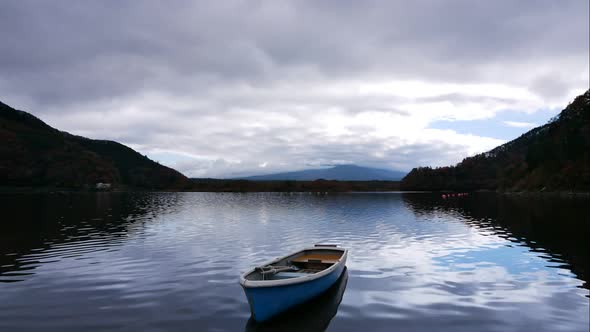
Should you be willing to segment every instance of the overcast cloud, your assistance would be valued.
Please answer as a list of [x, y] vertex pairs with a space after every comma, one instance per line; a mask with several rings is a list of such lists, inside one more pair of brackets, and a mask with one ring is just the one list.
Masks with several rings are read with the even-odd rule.
[[436, 121], [467, 121], [489, 119], [492, 126], [498, 112], [527, 113], [527, 121], [496, 121], [500, 126], [522, 127], [523, 133], [540, 120], [534, 116], [549, 109], [556, 113], [589, 87], [589, 4], [588, 0], [472, 1], [109, 1], [14, 1], [0, 1], [0, 101], [37, 115], [54, 127], [84, 136], [120, 141], [191, 176], [221, 177], [297, 169], [328, 164], [349, 163], [405, 170], [421, 165], [447, 165], [502, 143], [506, 139], [431, 127]]

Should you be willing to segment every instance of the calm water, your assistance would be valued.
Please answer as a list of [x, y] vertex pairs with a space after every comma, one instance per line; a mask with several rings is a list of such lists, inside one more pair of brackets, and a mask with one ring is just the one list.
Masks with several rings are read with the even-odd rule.
[[[100, 193], [92, 194], [0, 194], [0, 331], [269, 331], [286, 329], [312, 331], [487, 331], [589, 331], [589, 228], [589, 199], [523, 198], [479, 194], [449, 201], [432, 194], [280, 194], [154, 193]], [[249, 321], [249, 307], [238, 282], [239, 273], [247, 268], [304, 246], [323, 241], [337, 242], [350, 249], [347, 272], [336, 286], [306, 309], [300, 308], [265, 326]]]

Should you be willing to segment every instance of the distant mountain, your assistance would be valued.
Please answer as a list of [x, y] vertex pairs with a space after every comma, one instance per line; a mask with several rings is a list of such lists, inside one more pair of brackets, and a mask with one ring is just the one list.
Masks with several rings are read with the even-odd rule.
[[313, 169], [289, 172], [279, 173], [264, 175], [253, 176], [241, 178], [242, 179], [257, 181], [285, 180], [306, 181], [311, 181], [319, 179], [346, 181], [364, 181], [379, 180], [398, 181], [407, 173], [398, 171], [394, 171], [383, 169], [364, 167], [353, 165], [339, 165], [328, 168], [322, 169]]
[[155, 162], [124, 145], [113, 141], [95, 140], [63, 132], [51, 127], [31, 114], [14, 109], [0, 102], [0, 164], [0, 186], [40, 186], [78, 188], [93, 188], [97, 182], [110, 183], [116, 186], [125, 186], [149, 189], [177, 189], [186, 187], [189, 183], [188, 179], [178, 172]]
[[579, 96], [556, 117], [546, 124], [533, 129], [516, 139], [487, 152], [465, 159], [455, 166], [438, 168], [422, 167], [413, 169], [402, 181], [401, 188], [405, 190], [477, 190], [528, 191], [590, 191], [590, 89]]

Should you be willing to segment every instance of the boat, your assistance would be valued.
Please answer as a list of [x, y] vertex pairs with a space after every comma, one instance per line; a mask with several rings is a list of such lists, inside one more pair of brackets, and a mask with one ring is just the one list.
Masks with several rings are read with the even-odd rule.
[[326, 331], [330, 323], [337, 313], [340, 304], [347, 285], [348, 277], [346, 266], [340, 277], [328, 290], [316, 297], [275, 316], [268, 320], [263, 322], [258, 322], [251, 317], [248, 321], [245, 328], [245, 332], [295, 331], [318, 332]]
[[333, 244], [317, 244], [313, 247], [305, 248], [294, 253], [276, 259], [246, 272], [240, 276], [240, 284], [244, 290], [249, 303], [252, 317], [257, 322], [267, 321], [274, 316], [320, 295], [332, 286], [340, 277], [345, 268], [348, 250]]

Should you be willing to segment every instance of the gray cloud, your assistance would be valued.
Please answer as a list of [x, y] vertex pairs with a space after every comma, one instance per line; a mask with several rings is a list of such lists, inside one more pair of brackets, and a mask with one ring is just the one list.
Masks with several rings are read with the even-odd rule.
[[428, 120], [416, 120], [422, 113], [401, 105], [446, 102], [456, 105], [479, 105], [480, 110], [523, 106], [516, 95], [489, 95], [463, 92], [460, 85], [456, 90], [415, 97], [403, 94], [364, 92], [357, 86], [394, 80], [426, 83], [430, 86], [454, 84], [492, 84], [524, 89], [545, 103], [563, 103], [576, 90], [588, 88], [588, 1], [402, 1], [229, 1], [209, 2], [163, 1], [64, 1], [42, 2], [25, 0], [0, 2], [0, 39], [4, 48], [0, 55], [0, 100], [39, 115], [59, 128], [94, 137], [116, 139], [149, 153], [168, 150], [193, 156], [193, 160], [175, 162], [191, 173], [220, 175], [253, 170], [267, 159], [277, 169], [341, 161], [397, 167], [453, 162], [472, 152], [472, 146], [443, 139], [411, 139], [392, 130], [390, 137], [372, 133], [380, 123], [337, 124], [349, 118], [375, 113], [414, 123]]

